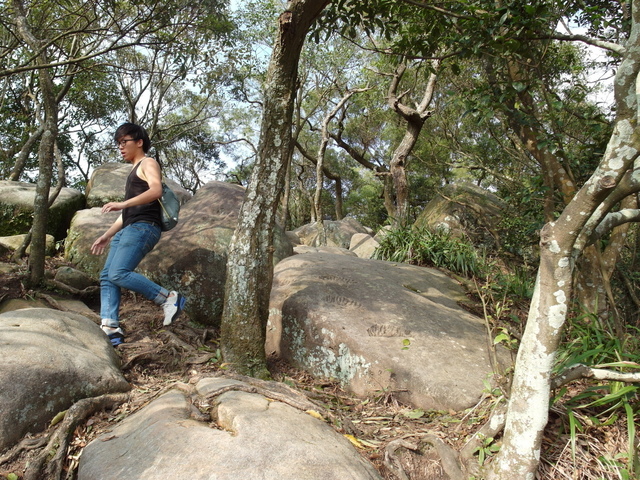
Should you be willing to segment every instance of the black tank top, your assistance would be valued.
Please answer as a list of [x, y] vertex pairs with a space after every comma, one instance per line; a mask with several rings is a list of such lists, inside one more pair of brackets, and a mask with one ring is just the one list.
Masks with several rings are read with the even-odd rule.
[[[142, 221], [154, 223], [159, 226], [161, 225], [161, 208], [158, 199], [150, 203], [126, 208], [122, 210], [123, 220], [123, 228], [133, 223]], [[125, 191], [125, 200], [135, 197], [148, 190], [149, 186], [147, 182], [139, 177], [136, 172], [142, 162], [139, 162], [131, 171], [127, 179]]]

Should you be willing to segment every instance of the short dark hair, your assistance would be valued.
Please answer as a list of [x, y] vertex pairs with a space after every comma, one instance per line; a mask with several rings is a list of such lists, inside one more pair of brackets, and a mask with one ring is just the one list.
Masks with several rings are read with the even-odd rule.
[[143, 150], [145, 154], [150, 150], [151, 144], [147, 131], [143, 127], [136, 124], [130, 123], [125, 123], [118, 127], [114, 135], [114, 140], [117, 142], [125, 136], [128, 135], [134, 140], [143, 140]]

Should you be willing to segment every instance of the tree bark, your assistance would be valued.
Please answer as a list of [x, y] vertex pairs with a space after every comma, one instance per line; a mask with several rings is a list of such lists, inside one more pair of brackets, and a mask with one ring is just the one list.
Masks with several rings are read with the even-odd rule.
[[542, 434], [548, 419], [551, 373], [572, 293], [572, 275], [576, 261], [586, 245], [579, 238], [589, 238], [605, 214], [598, 210], [617, 187], [640, 154], [640, 138], [636, 132], [638, 124], [638, 102], [634, 91], [640, 68], [640, 0], [633, 0], [632, 28], [623, 59], [616, 75], [615, 88], [617, 115], [613, 133], [604, 156], [594, 174], [571, 199], [557, 220], [546, 225], [541, 232], [541, 254], [538, 275], [525, 330], [517, 357], [502, 447], [486, 474], [490, 480], [533, 479], [539, 463]]
[[[322, 169], [323, 176], [335, 182], [334, 183], [336, 192], [335, 199], [335, 211], [336, 219], [340, 220], [344, 218], [343, 205], [343, 196], [342, 179], [340, 175], [331, 171], [324, 165]], [[315, 166], [317, 166], [317, 162], [316, 158], [309, 154], [300, 143], [296, 141], [296, 147], [303, 157], [310, 161]], [[311, 215], [315, 222], [315, 213], [317, 209], [312, 206]], [[316, 170], [316, 176], [317, 174], [317, 168]]]
[[[38, 284], [44, 280], [46, 241], [46, 230], [48, 221], [49, 205], [49, 193], [53, 173], [54, 149], [58, 131], [58, 109], [51, 72], [48, 68], [39, 68], [38, 73], [39, 84], [41, 91], [44, 114], [42, 126], [43, 129], [38, 150], [39, 175], [36, 186], [36, 193], [34, 203], [34, 219], [32, 227], [32, 239], [29, 266], [29, 280], [32, 285]], [[34, 52], [40, 52], [35, 60], [38, 65], [45, 65], [49, 63], [45, 50], [41, 48], [41, 41], [35, 37], [28, 23], [22, 3], [18, 0], [14, 0], [13, 4], [15, 21], [18, 27], [18, 33]]]
[[265, 84], [265, 96], [258, 154], [240, 213], [238, 223], [229, 250], [224, 308], [221, 323], [221, 341], [224, 358], [238, 372], [260, 377], [268, 376], [264, 347], [266, 325], [273, 270], [273, 230], [275, 223], [279, 196], [282, 190], [291, 141], [291, 125], [296, 86], [298, 60], [307, 33], [312, 23], [330, 0], [293, 0], [288, 3], [286, 11], [280, 15], [277, 36], [270, 61]]
[[373, 172], [376, 177], [380, 179], [383, 185], [383, 198], [384, 204], [387, 214], [390, 218], [395, 218], [396, 211], [393, 193], [393, 183], [391, 179], [391, 175], [384, 166], [376, 165], [365, 158], [365, 156], [356, 150], [350, 145], [343, 140], [340, 128], [337, 133], [330, 134], [331, 138], [355, 160], [363, 166]]
[[[406, 132], [401, 142], [395, 150], [390, 165], [390, 171], [393, 181], [396, 199], [394, 224], [398, 226], [405, 226], [408, 221], [409, 187], [406, 171], [406, 160], [416, 143], [426, 120], [431, 114], [428, 108], [432, 100], [435, 89], [436, 73], [431, 73], [420, 103], [414, 110], [401, 102], [402, 95], [398, 95], [398, 88], [402, 77], [406, 69], [406, 64], [403, 63], [397, 68], [389, 88], [388, 101], [390, 107], [407, 122]], [[438, 62], [434, 61], [434, 69], [438, 68]]]

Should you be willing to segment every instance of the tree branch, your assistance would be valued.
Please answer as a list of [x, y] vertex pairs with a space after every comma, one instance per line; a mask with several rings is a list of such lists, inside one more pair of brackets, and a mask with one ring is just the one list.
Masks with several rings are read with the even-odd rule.
[[[551, 380], [551, 388], [556, 389], [572, 381], [583, 378], [592, 378], [600, 380], [614, 381], [628, 383], [635, 383], [640, 382], [640, 372], [628, 373], [619, 372], [598, 368], [591, 367], [583, 364], [577, 364], [569, 367]], [[638, 364], [630, 362], [620, 362], [620, 364], [629, 363], [630, 366], [638, 366]]]

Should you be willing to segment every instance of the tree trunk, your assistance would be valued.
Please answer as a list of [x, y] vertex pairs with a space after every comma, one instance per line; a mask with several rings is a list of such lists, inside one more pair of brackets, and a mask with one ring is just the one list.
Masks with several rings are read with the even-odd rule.
[[636, 133], [638, 104], [635, 93], [635, 87], [640, 69], [640, 0], [634, 0], [631, 32], [623, 59], [616, 75], [615, 87], [617, 114], [614, 131], [602, 161], [592, 176], [569, 202], [558, 219], [547, 224], [541, 232], [541, 254], [538, 275], [525, 330], [517, 357], [502, 448], [489, 467], [488, 478], [492, 480], [533, 479], [539, 463], [542, 434], [548, 419], [548, 411], [551, 373], [572, 293], [572, 278], [575, 262], [586, 246], [582, 239], [590, 237], [606, 213], [602, 207], [638, 156], [640, 151], [640, 139]]
[[[43, 282], [45, 267], [46, 236], [49, 208], [49, 194], [51, 182], [53, 175], [54, 149], [58, 131], [58, 111], [54, 84], [49, 69], [39, 68], [38, 73], [39, 84], [41, 92], [44, 114], [43, 128], [38, 151], [39, 173], [34, 204], [34, 219], [32, 227], [32, 234], [31, 251], [29, 261], [29, 281], [33, 285]], [[35, 60], [37, 64], [42, 65], [49, 63], [44, 49], [42, 49], [41, 41], [34, 36], [28, 23], [22, 3], [18, 0], [14, 0], [13, 4], [15, 20], [18, 27], [18, 33], [34, 52], [39, 52]]]
[[18, 155], [12, 171], [8, 179], [11, 181], [19, 181], [20, 177], [22, 174], [29, 156], [36, 143], [40, 138], [44, 130], [43, 125], [40, 125], [35, 132], [32, 133], [22, 147]]
[[[396, 70], [388, 92], [388, 102], [391, 108], [408, 123], [403, 139], [394, 152], [390, 165], [390, 171], [395, 191], [395, 211], [394, 224], [398, 226], [405, 226], [408, 221], [409, 189], [406, 170], [406, 161], [417, 141], [426, 120], [432, 113], [427, 109], [432, 100], [435, 89], [436, 73], [431, 73], [420, 104], [414, 109], [401, 102], [401, 97], [397, 93], [400, 81], [406, 69], [406, 64], [402, 63]], [[433, 61], [434, 70], [438, 68], [439, 62]]]
[[273, 270], [273, 229], [275, 224], [279, 195], [283, 187], [285, 171], [291, 144], [291, 126], [299, 57], [308, 29], [330, 0], [293, 0], [288, 3], [286, 11], [280, 15], [278, 31], [265, 82], [265, 95], [258, 154], [240, 213], [237, 227], [229, 248], [225, 297], [221, 326], [221, 341], [224, 358], [237, 371], [259, 377], [268, 377], [264, 347], [266, 325]]

